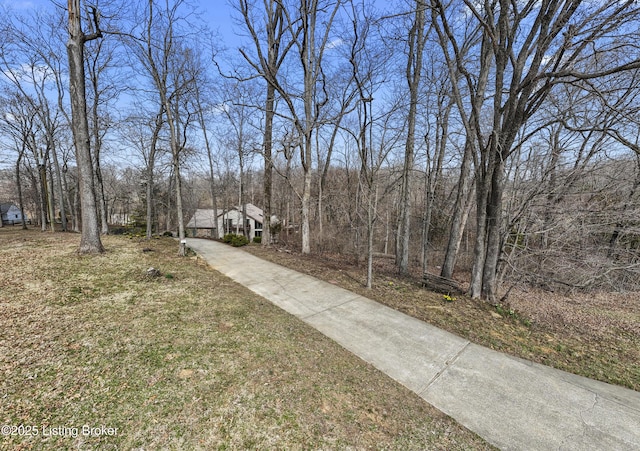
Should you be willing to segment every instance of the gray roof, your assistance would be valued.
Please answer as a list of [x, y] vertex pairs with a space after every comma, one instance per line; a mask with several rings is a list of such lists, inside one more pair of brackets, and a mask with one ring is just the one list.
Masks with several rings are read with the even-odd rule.
[[[247, 216], [248, 216], [257, 221], [262, 223], [263, 221], [263, 210], [256, 206], [250, 203], [247, 203], [246, 206]], [[234, 208], [240, 211], [242, 210], [240, 206], [238, 206]]]
[[[193, 216], [185, 227], [190, 228], [203, 228], [205, 229], [216, 228], [215, 214], [213, 209], [197, 209]], [[263, 215], [263, 210], [256, 206], [248, 202], [246, 205], [247, 216], [258, 222], [262, 223], [264, 222]], [[230, 209], [235, 210], [242, 212], [241, 206], [235, 206]], [[218, 218], [227, 211], [218, 209]]]
[[[213, 209], [197, 209], [193, 216], [185, 227], [190, 228], [217, 228], [216, 221], [214, 211]], [[220, 214], [223, 211], [219, 210]]]

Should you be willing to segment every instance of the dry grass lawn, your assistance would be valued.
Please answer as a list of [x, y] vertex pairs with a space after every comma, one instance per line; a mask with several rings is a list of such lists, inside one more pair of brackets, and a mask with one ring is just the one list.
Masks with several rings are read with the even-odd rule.
[[[55, 234], [0, 228], [0, 421], [1, 428], [0, 449], [202, 450], [225, 449], [490, 449], [486, 443], [402, 387], [306, 325], [192, 258], [177, 258], [175, 241], [161, 238], [150, 242], [111, 236], [103, 240], [108, 252], [100, 256], [78, 256], [75, 251], [80, 237], [72, 234]], [[161, 277], [148, 278], [145, 271], [151, 266], [160, 270]]]

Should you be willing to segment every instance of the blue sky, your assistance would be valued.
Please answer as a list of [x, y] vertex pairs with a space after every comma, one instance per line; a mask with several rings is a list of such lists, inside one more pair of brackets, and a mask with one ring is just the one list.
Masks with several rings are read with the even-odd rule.
[[[239, 46], [239, 39], [233, 31], [233, 21], [231, 17], [231, 13], [232, 9], [226, 0], [203, 0], [191, 2], [200, 9], [203, 14], [200, 18], [203, 22], [207, 24], [211, 30], [218, 32], [223, 42], [224, 46], [231, 50]], [[29, 11], [35, 9], [44, 9], [53, 8], [54, 6], [51, 0], [0, 0], [0, 10], [7, 8], [14, 11], [19, 14], [28, 14]], [[4, 155], [0, 155], [0, 167], [3, 167]], [[56, 0], [56, 3], [61, 3], [66, 6], [66, 0]], [[107, 2], [110, 0], [102, 0], [102, 2]], [[142, 1], [140, 0], [130, 0], [133, 1]]]
[[[235, 42], [237, 42], [237, 37], [233, 31], [233, 21], [231, 17], [232, 9], [226, 0], [201, 0], [191, 2], [195, 5], [204, 13], [202, 18], [205, 23], [208, 23], [210, 28], [219, 32], [227, 46], [231, 46]], [[17, 11], [38, 8], [48, 8], [52, 6], [52, 0], [0, 0], [0, 4], [4, 7], [8, 7]], [[66, 3], [65, 0], [58, 0], [58, 3]]]

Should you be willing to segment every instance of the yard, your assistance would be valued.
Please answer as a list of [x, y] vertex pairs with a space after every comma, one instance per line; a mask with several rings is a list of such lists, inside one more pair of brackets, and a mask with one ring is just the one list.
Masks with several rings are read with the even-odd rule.
[[[0, 321], [0, 417], [2, 449], [397, 449], [490, 449], [486, 443], [384, 375], [291, 316], [205, 266], [199, 259], [176, 257], [176, 242], [167, 238], [148, 241], [111, 236], [104, 239], [107, 254], [91, 258], [75, 254], [79, 235], [0, 228]], [[149, 267], [159, 269], [159, 276], [146, 275]]]

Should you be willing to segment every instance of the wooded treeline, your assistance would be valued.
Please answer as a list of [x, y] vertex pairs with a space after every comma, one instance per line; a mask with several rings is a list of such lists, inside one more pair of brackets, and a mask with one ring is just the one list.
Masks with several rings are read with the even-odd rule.
[[[496, 302], [515, 283], [554, 289], [639, 290], [640, 278], [640, 48], [640, 6], [631, 0], [614, 3], [559, 0], [527, 1], [406, 0], [389, 3], [358, 0], [234, 0], [232, 16], [238, 36], [228, 43], [208, 28], [197, 8], [185, 0], [96, 3], [82, 11], [79, 4], [27, 12], [5, 11], [0, 22], [2, 189], [0, 195], [23, 205], [42, 229], [85, 230], [89, 221], [101, 232], [134, 222], [145, 229], [148, 237], [171, 229], [184, 239], [186, 222], [196, 208], [225, 209], [250, 202], [265, 209], [264, 245], [270, 245], [270, 215], [279, 217], [279, 238], [304, 252], [345, 253], [368, 266], [367, 286], [372, 286], [374, 255], [393, 255], [399, 274], [419, 269], [467, 282], [470, 295]], [[70, 109], [79, 77], [71, 58], [75, 41], [82, 42], [86, 108]], [[87, 137], [77, 141], [79, 120], [78, 110], [88, 125]], [[79, 141], [89, 146], [90, 157], [80, 160]], [[96, 209], [95, 220], [82, 215], [88, 203]]]

